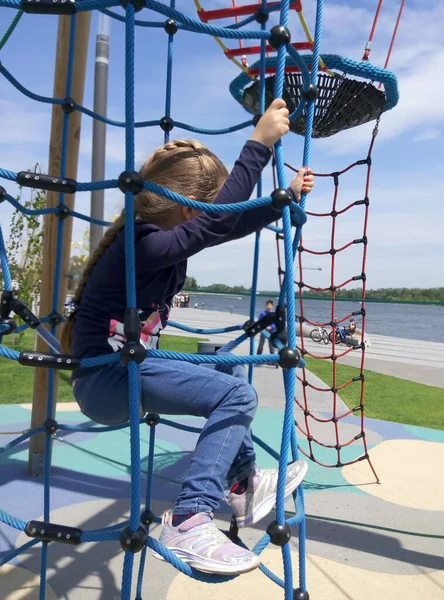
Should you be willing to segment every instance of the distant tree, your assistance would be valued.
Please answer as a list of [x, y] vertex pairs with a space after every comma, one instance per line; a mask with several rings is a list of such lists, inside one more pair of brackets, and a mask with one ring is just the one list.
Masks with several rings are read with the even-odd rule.
[[[13, 214], [11, 222], [7, 251], [11, 273], [17, 293], [21, 300], [25, 302], [31, 310], [35, 310], [38, 299], [40, 289], [41, 269], [43, 257], [43, 216], [34, 214], [28, 215], [16, 209]], [[25, 188], [20, 186], [16, 199], [25, 209], [39, 210], [45, 207], [46, 201], [46, 193], [40, 190]], [[40, 165], [36, 164], [33, 172], [42, 173]]]
[[198, 289], [198, 285], [196, 279], [193, 277], [186, 277], [184, 288], [186, 290], [196, 290]]

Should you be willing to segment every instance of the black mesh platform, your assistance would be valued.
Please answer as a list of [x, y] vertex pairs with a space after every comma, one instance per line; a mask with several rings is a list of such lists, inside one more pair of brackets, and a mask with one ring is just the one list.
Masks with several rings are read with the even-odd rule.
[[[369, 82], [345, 78], [339, 75], [335, 77], [321, 72], [318, 77], [318, 96], [316, 104], [313, 132], [313, 138], [323, 138], [331, 136], [341, 131], [358, 126], [378, 118], [383, 111], [386, 104], [385, 93]], [[291, 113], [295, 110], [299, 103], [302, 87], [302, 77], [300, 73], [285, 73], [283, 97]], [[258, 80], [244, 90], [242, 105], [250, 112], [254, 114], [259, 113], [259, 102], [260, 84]], [[291, 131], [301, 135], [305, 135], [306, 108], [299, 117], [291, 122]], [[266, 108], [272, 102], [273, 98], [275, 75], [266, 78]]]

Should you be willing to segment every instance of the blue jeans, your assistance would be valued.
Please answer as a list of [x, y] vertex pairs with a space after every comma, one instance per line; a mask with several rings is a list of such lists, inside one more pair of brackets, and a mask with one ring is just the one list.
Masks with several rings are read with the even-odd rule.
[[[223, 499], [226, 482], [230, 486], [246, 478], [251, 473], [255, 458], [250, 426], [257, 408], [257, 394], [247, 380], [244, 367], [240, 365], [195, 365], [186, 362], [163, 359], [147, 359], [140, 364], [140, 392], [141, 414], [149, 413], [172, 415], [193, 415], [207, 419], [191, 459], [191, 464], [174, 509], [175, 514], [193, 514], [199, 512], [213, 512], [219, 508], [219, 501]], [[125, 422], [129, 419], [128, 369], [121, 363], [108, 366], [78, 379], [74, 387], [74, 395], [83, 413], [96, 422], [109, 425]]]

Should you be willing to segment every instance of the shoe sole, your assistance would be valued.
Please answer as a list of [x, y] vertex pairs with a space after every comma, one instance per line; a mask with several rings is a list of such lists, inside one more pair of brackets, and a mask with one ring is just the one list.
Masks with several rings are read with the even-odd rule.
[[[267, 497], [255, 508], [253, 512], [245, 517], [236, 517], [237, 526], [240, 528], [253, 525], [266, 516], [272, 509], [276, 501], [276, 492]], [[285, 500], [302, 482], [308, 470], [308, 466], [305, 462], [300, 474], [286, 486], [284, 496]]]
[[[232, 575], [248, 573], [259, 567], [260, 563], [260, 558], [258, 557], [249, 564], [241, 565], [224, 564], [204, 558], [179, 548], [171, 547], [173, 548], [167, 548], [178, 558], [196, 570], [209, 574]], [[165, 562], [169, 562], [155, 551], [151, 551], [152, 555], [156, 558]]]

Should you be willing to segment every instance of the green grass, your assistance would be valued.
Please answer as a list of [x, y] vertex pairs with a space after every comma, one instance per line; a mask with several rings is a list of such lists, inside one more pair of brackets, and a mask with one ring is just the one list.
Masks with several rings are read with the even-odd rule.
[[[444, 390], [369, 371], [365, 371], [365, 408], [367, 417], [444, 430]], [[21, 366], [17, 362], [0, 357], [0, 404], [26, 403], [32, 401], [34, 369]], [[184, 336], [162, 335], [161, 340], [161, 349], [192, 353], [197, 352], [199, 339]], [[307, 363], [308, 368], [328, 385], [332, 386], [332, 363], [327, 360], [317, 360], [308, 358]], [[34, 346], [34, 333], [28, 330], [23, 337], [17, 336], [13, 338], [4, 336], [4, 343], [18, 350], [31, 350]], [[351, 408], [360, 405], [360, 382], [356, 382], [339, 391], [341, 399]], [[70, 374], [61, 371], [58, 402], [73, 401], [70, 383]], [[359, 375], [359, 368], [337, 364], [337, 387]]]
[[[365, 390], [364, 403], [366, 416], [373, 418], [436, 429], [444, 430], [444, 393], [443, 389], [409, 381], [395, 377], [365, 370]], [[328, 386], [332, 386], [332, 361], [308, 358], [307, 363], [309, 370], [322, 379]], [[361, 382], [356, 382], [339, 391], [339, 395], [349, 408], [354, 408], [360, 404], [360, 396]], [[340, 387], [344, 383], [359, 375], [360, 371], [355, 367], [338, 364], [336, 387]]]
[[[35, 369], [23, 366], [15, 361], [0, 357], [0, 404], [16, 404], [32, 402], [33, 390], [33, 384]], [[196, 353], [199, 339], [184, 336], [162, 335], [160, 349]], [[34, 332], [27, 330], [23, 336], [3, 337], [3, 344], [13, 348], [18, 351], [34, 349]], [[60, 371], [60, 380], [57, 398], [58, 402], [69, 402], [74, 400], [70, 383], [70, 373]]]

